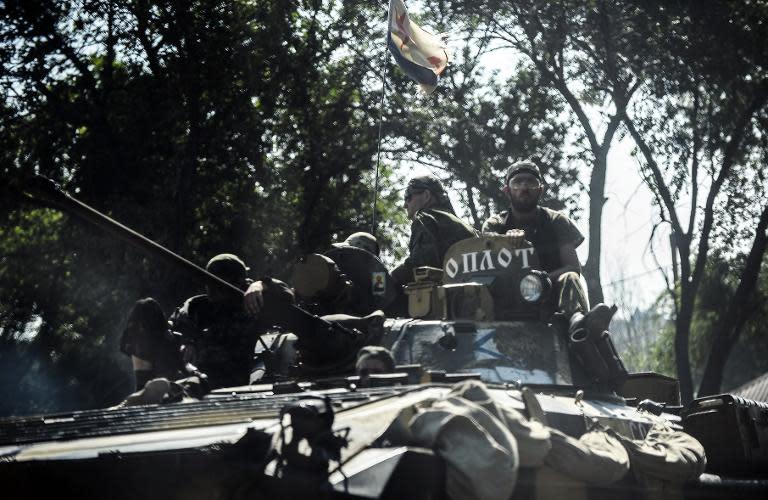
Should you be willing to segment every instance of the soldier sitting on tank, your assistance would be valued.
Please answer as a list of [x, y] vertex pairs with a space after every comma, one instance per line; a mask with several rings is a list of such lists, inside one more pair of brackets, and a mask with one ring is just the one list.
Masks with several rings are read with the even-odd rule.
[[491, 217], [483, 225], [482, 232], [487, 233], [509, 234], [520, 240], [527, 239], [535, 248], [543, 270], [547, 271], [555, 286], [556, 308], [569, 319], [576, 311], [587, 312], [588, 308], [587, 296], [580, 280], [580, 265], [575, 249], [584, 241], [584, 237], [572, 221], [564, 214], [538, 205], [545, 188], [539, 167], [533, 161], [522, 161], [511, 165], [505, 177], [505, 185], [503, 189], [510, 202], [509, 209]]
[[[346, 295], [352, 295], [346, 299], [347, 304], [330, 312], [343, 313], [365, 316], [377, 310], [382, 310], [389, 317], [395, 317], [403, 315], [407, 310], [407, 300], [403, 293], [394, 286], [394, 280], [380, 259], [380, 246], [375, 236], [366, 232], [357, 232], [352, 234], [340, 243], [333, 243], [332, 248], [323, 254], [333, 260], [352, 285], [345, 290]], [[349, 252], [349, 248], [364, 250], [364, 252]]]
[[392, 277], [400, 286], [414, 281], [413, 272], [415, 268], [426, 266], [442, 268], [444, 255], [450, 246], [461, 240], [476, 236], [476, 231], [457, 217], [449, 199], [441, 182], [433, 175], [416, 176], [410, 180], [405, 191], [404, 204], [408, 217], [412, 221], [408, 257], [392, 271]]
[[[385, 266], [378, 258], [379, 246], [375, 237], [369, 233], [357, 231], [341, 242], [333, 244], [323, 255], [311, 254], [297, 264], [293, 274], [293, 282], [300, 307], [324, 320], [356, 331], [374, 343], [381, 333], [384, 317], [381, 309], [392, 311], [394, 287]], [[354, 352], [349, 351], [337, 352], [331, 356], [313, 351], [317, 344], [305, 341], [313, 337], [310, 325], [308, 331], [299, 324], [286, 326], [288, 331], [270, 343], [272, 366], [262, 366], [259, 371], [262, 377], [294, 375], [302, 371], [314, 373], [352, 371], [355, 367], [355, 355], [359, 347], [354, 347]], [[254, 283], [245, 291], [245, 310], [255, 313], [263, 309], [262, 284]], [[326, 265], [335, 268], [335, 278], [329, 279], [328, 274]], [[347, 283], [339, 288], [338, 277]], [[299, 340], [302, 333], [307, 334], [303, 343]], [[300, 365], [302, 370], [292, 371]], [[322, 363], [314, 363], [322, 357]], [[323, 345], [323, 351], [329, 346]]]
[[[264, 278], [249, 285], [261, 291], [258, 305], [247, 305], [241, 295], [210, 285], [206, 287], [206, 294], [190, 298], [170, 316], [171, 329], [182, 333], [186, 346], [185, 359], [206, 374], [211, 388], [248, 384], [253, 362], [254, 348], [259, 336], [274, 323], [269, 312], [270, 306], [277, 302], [293, 303], [293, 293], [284, 282], [268, 278]], [[205, 267], [208, 271], [242, 290], [250, 284], [247, 275], [248, 269], [242, 260], [231, 254], [220, 254], [211, 259]]]
[[[209, 388], [248, 384], [255, 344], [259, 336], [273, 321], [269, 314], [262, 311], [262, 306], [278, 301], [293, 302], [293, 293], [283, 282], [269, 278], [265, 278], [250, 285], [259, 289], [259, 304], [246, 308], [241, 295], [213, 286], [206, 286], [206, 294], [192, 297], [176, 310], [166, 322], [161, 308], [154, 299], [142, 299], [133, 307], [121, 344], [122, 351], [132, 356], [137, 388], [142, 388], [148, 380], [161, 377], [171, 380], [201, 372], [207, 375]], [[246, 276], [247, 268], [241, 259], [231, 254], [220, 254], [211, 259], [205, 267], [209, 272], [241, 289], [245, 289], [249, 282]]]

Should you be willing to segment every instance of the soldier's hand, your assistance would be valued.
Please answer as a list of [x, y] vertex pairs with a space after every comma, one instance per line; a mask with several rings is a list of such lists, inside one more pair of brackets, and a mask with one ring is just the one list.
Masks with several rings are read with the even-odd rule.
[[197, 362], [197, 351], [195, 347], [189, 344], [183, 344], [180, 349], [181, 353], [181, 357], [184, 364], [193, 364]]
[[263, 295], [264, 289], [264, 285], [262, 281], [257, 281], [250, 284], [244, 295], [244, 307], [247, 313], [253, 316], [257, 316], [263, 307], [264, 299]]
[[506, 235], [511, 239], [511, 245], [514, 247], [521, 247], [525, 239], [525, 231], [520, 229], [512, 229], [507, 231]]

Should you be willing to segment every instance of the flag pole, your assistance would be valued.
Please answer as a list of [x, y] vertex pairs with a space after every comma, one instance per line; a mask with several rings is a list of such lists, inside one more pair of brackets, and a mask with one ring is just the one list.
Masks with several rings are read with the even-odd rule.
[[[376, 205], [378, 194], [379, 175], [380, 169], [381, 148], [383, 124], [383, 112], [385, 100], [386, 86], [386, 66], [388, 49], [385, 44], [382, 54], [381, 69], [381, 76], [382, 86], [380, 103], [379, 124], [378, 131], [377, 154], [373, 194], [372, 209], [371, 234], [376, 236]], [[389, 25], [387, 25], [387, 30], [389, 30]]]

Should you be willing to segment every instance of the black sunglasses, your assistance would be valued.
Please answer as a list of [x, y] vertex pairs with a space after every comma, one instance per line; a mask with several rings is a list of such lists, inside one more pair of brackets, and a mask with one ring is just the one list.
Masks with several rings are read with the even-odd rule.
[[426, 190], [413, 190], [411, 191], [407, 191], [405, 194], [404, 198], [405, 202], [410, 202], [410, 201], [414, 195], [418, 195], [423, 193]]

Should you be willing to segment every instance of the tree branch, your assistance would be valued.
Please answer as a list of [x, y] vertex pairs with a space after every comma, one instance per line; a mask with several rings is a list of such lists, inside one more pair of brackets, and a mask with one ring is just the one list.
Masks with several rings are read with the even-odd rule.
[[709, 237], [714, 223], [714, 212], [713, 208], [715, 200], [719, 193], [725, 180], [729, 175], [747, 128], [754, 114], [764, 106], [768, 97], [768, 78], [758, 85], [748, 106], [742, 111], [737, 120], [731, 135], [731, 139], [726, 147], [720, 170], [709, 191], [704, 210], [704, 216], [694, 269], [692, 273], [692, 279], [696, 288], [701, 279], [704, 269], [709, 248]]
[[625, 110], [616, 110], [623, 115], [624, 123], [636, 144], [641, 151], [648, 167], [651, 171], [654, 180], [654, 184], [663, 203], [669, 213], [670, 220], [674, 231], [678, 232], [681, 236], [685, 235], [677, 215], [673, 199], [668, 187], [664, 181], [660, 168], [655, 160], [653, 152], [643, 137], [636, 128], [633, 121]]

